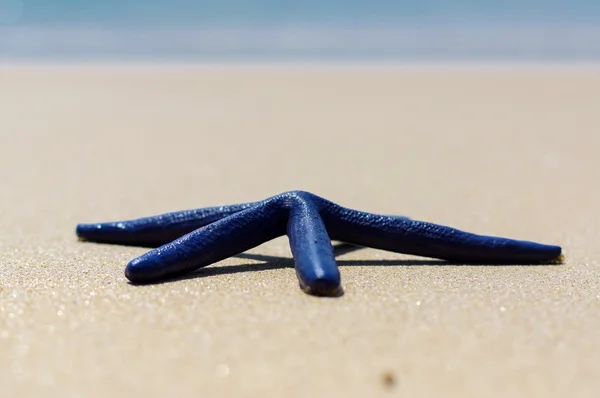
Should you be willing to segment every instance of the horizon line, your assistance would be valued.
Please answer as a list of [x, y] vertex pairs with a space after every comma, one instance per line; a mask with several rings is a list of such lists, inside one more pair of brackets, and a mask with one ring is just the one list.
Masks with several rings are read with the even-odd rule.
[[487, 58], [542, 60], [551, 59], [564, 60], [571, 59], [600, 60], [600, 26], [582, 25], [558, 25], [554, 27], [500, 24], [487, 26], [425, 26], [421, 25], [394, 27], [312, 27], [202, 28], [170, 28], [166, 29], [134, 28], [63, 27], [59, 28], [0, 27], [0, 59], [26, 59], [99, 57], [108, 59], [121, 58], [154, 58], [180, 60], [248, 58], [276, 58], [280, 59], [297, 58], [391, 58], [428, 60], [433, 58], [454, 59]]

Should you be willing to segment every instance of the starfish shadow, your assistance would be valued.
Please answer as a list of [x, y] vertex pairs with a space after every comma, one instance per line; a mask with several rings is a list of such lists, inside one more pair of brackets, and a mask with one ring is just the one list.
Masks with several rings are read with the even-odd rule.
[[[295, 264], [293, 258], [251, 253], [241, 253], [233, 257], [255, 261], [260, 261], [261, 263], [254, 262], [234, 265], [207, 267], [201, 268], [191, 273], [155, 282], [152, 284], [163, 284], [172, 283], [185, 280], [223, 275], [229, 275], [248, 272], [256, 272], [283, 269], [295, 269]], [[430, 266], [441, 267], [450, 266], [473, 267], [506, 267], [529, 266], [557, 266], [561, 264], [538, 264], [522, 265], [510, 263], [506, 264], [498, 263], [463, 263], [434, 259], [393, 259], [371, 260], [349, 260], [337, 259], [338, 266], [384, 266], [423, 267]], [[334, 254], [336, 257], [365, 249], [364, 247], [345, 243], [333, 244]], [[344, 291], [340, 288], [340, 292], [335, 297], [341, 297]], [[145, 286], [132, 283], [128, 283], [133, 286]]]

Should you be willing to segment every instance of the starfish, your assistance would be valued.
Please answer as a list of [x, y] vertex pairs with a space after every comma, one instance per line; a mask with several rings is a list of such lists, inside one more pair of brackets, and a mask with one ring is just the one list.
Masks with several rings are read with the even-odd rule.
[[81, 241], [148, 247], [152, 250], [130, 261], [125, 268], [125, 276], [134, 284], [153, 283], [186, 274], [243, 252], [280, 236], [288, 235], [300, 287], [308, 294], [320, 296], [338, 296], [342, 291], [340, 273], [335, 259], [331, 240], [389, 251], [434, 258], [460, 263], [497, 264], [541, 264], [562, 263], [562, 247], [505, 238], [473, 234], [449, 227], [399, 216], [379, 215], [346, 208], [311, 193], [303, 191], [290, 191], [256, 202], [181, 211], [124, 221], [78, 225], [76, 232]]

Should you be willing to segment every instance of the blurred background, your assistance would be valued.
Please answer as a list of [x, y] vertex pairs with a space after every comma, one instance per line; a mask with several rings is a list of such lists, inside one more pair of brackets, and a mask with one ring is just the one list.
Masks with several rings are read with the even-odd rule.
[[363, 0], [214, 0], [0, 0], [0, 60], [216, 60], [337, 60], [412, 61], [464, 60], [553, 61], [597, 61], [600, 57], [600, 0], [455, 0]]

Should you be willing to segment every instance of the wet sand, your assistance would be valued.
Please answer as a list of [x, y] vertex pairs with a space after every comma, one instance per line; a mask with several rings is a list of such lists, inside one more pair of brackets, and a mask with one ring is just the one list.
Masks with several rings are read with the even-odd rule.
[[[600, 389], [600, 186], [600, 67], [301, 67], [89, 66], [13, 66], [0, 68], [0, 395], [4, 397], [314, 396], [329, 397], [403, 396], [418, 397], [595, 397]], [[559, 266], [450, 266], [435, 260], [366, 249], [342, 253], [338, 256], [345, 295], [334, 299], [310, 297], [299, 290], [286, 238], [277, 239], [242, 255], [204, 269], [191, 278], [148, 286], [131, 286], [122, 275], [125, 264], [146, 249], [77, 242], [74, 231], [76, 223], [125, 219], [182, 209], [257, 200], [291, 189], [308, 190], [346, 206], [372, 212], [405, 215], [474, 232], [562, 245], [567, 263]]]

